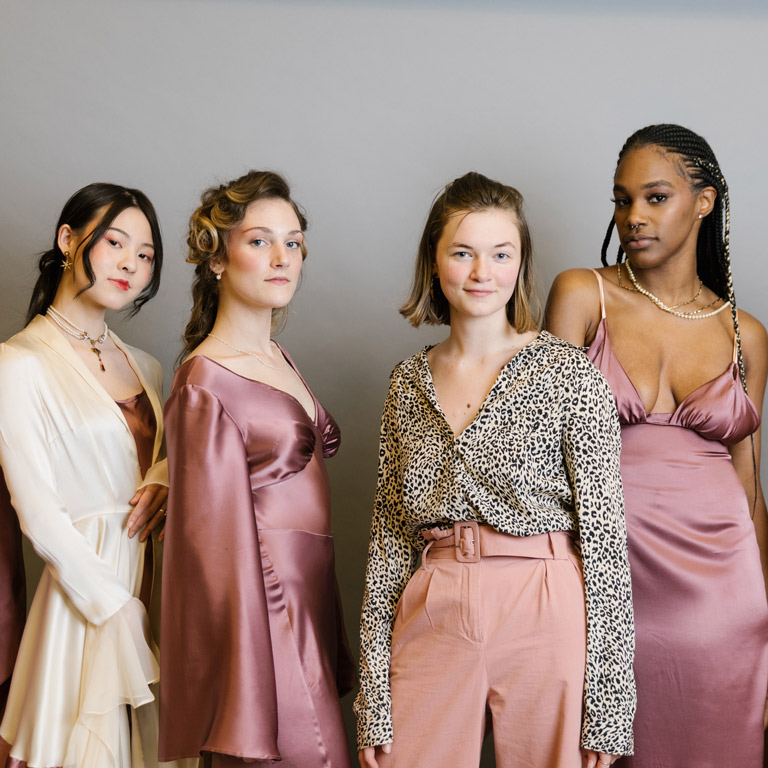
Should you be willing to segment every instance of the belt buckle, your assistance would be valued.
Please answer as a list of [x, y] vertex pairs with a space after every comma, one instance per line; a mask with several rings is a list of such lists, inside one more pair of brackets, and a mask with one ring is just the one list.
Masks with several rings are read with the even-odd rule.
[[460, 562], [471, 563], [477, 562], [481, 559], [480, 550], [480, 536], [478, 523], [474, 521], [460, 521], [454, 523], [455, 550], [456, 560]]

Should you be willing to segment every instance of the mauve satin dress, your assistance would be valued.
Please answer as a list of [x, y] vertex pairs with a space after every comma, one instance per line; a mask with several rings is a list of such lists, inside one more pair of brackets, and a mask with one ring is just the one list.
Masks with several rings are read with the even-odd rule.
[[729, 766], [760, 768], [763, 764], [763, 712], [768, 682], [768, 609], [757, 543], [744, 489], [734, 469], [727, 446], [741, 441], [759, 428], [759, 415], [742, 388], [735, 361], [721, 374], [689, 394], [672, 413], [646, 413], [642, 399], [613, 352], [604, 313], [588, 355], [606, 377], [614, 393], [622, 429], [621, 471], [624, 488], [636, 631], [635, 674], [638, 694], [634, 754], [615, 763], [624, 768], [701, 768]]
[[315, 422], [293, 396], [263, 383], [241, 377], [206, 357], [197, 355], [178, 368], [165, 414], [171, 488], [165, 538], [162, 603], [160, 754], [163, 761], [204, 751], [260, 760], [277, 760], [287, 768], [349, 768], [350, 758], [338, 697], [351, 689], [355, 672], [343, 625], [334, 567], [329, 488], [324, 459], [336, 454], [341, 439], [337, 425], [315, 398]]

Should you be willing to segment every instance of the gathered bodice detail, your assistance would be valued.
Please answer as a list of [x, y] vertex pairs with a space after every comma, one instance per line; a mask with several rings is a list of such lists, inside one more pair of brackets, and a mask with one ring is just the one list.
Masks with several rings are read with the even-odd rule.
[[607, 325], [602, 277], [596, 272], [600, 289], [601, 305], [601, 318], [595, 337], [587, 351], [588, 356], [606, 378], [613, 392], [621, 424], [630, 425], [647, 423], [682, 427], [694, 430], [704, 438], [718, 441], [726, 445], [736, 444], [754, 432], [760, 426], [760, 418], [754, 405], [744, 390], [739, 377], [736, 342], [734, 337], [734, 354], [731, 363], [721, 374], [699, 386], [685, 397], [672, 413], [647, 413], [643, 400], [613, 350]]

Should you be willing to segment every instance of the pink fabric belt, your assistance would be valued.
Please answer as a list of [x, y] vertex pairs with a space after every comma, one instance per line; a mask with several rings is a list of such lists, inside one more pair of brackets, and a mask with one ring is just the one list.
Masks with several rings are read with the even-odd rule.
[[437, 527], [427, 531], [422, 531], [422, 535], [428, 542], [422, 554], [422, 566], [426, 568], [426, 559], [428, 554], [433, 558], [448, 558], [467, 563], [478, 562], [482, 557], [507, 556], [548, 559], [564, 559], [577, 554], [571, 532], [552, 532], [529, 536], [516, 536], [500, 532], [489, 526], [479, 524], [474, 521], [460, 521], [454, 523], [453, 529], [443, 530]]

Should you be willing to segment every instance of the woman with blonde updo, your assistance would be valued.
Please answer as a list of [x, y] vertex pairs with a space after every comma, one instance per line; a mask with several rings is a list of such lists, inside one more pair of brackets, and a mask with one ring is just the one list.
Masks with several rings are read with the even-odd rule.
[[288, 355], [270, 338], [295, 292], [306, 250], [304, 240], [306, 220], [284, 180], [276, 173], [252, 171], [239, 179], [206, 191], [190, 221], [188, 262], [196, 264], [192, 314], [185, 333], [184, 362], [177, 371], [165, 413], [171, 485], [163, 576], [168, 582], [162, 612], [164, 681], [161, 696], [161, 759], [203, 754], [207, 766], [225, 768], [266, 760], [303, 768], [347, 768], [350, 763], [338, 697], [353, 687], [353, 668], [342, 621], [335, 576], [327, 475], [324, 460], [337, 452], [341, 435], [335, 422], [312, 394]]

